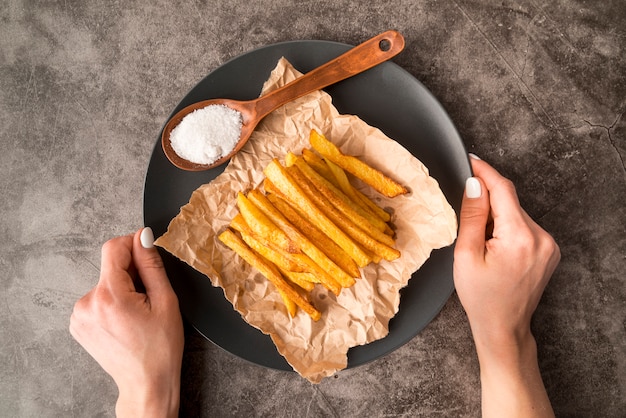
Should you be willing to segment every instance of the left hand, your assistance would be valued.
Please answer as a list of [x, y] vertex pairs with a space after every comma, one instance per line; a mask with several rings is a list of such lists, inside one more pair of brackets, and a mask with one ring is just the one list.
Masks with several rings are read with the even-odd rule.
[[183, 325], [177, 298], [171, 286], [158, 251], [151, 245], [154, 240], [151, 229], [145, 228], [132, 235], [115, 238], [108, 241], [103, 245], [100, 278], [98, 284], [76, 303], [70, 322], [70, 331], [72, 335], [115, 381], [119, 390], [119, 397], [116, 407], [117, 416], [177, 416], [180, 393], [180, 377], [184, 339]]

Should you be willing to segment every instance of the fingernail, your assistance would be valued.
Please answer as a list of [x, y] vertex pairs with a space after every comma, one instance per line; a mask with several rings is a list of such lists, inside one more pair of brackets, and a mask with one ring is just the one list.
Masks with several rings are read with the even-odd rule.
[[469, 157], [474, 159], [477, 160], [481, 160], [481, 158], [477, 156], [478, 155], [472, 153], [468, 153]]
[[482, 192], [480, 182], [474, 177], [469, 177], [466, 181], [466, 187], [465, 191], [468, 198], [472, 198], [472, 199], [480, 197]]
[[143, 248], [149, 249], [154, 247], [154, 235], [152, 229], [149, 227], [144, 227], [140, 235], [140, 241]]

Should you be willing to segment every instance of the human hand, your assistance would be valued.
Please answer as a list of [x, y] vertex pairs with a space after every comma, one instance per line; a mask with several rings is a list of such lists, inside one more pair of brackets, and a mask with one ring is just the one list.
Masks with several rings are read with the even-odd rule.
[[[554, 416], [539, 372], [535, 341], [530, 329], [531, 319], [546, 286], [560, 259], [559, 249], [552, 237], [534, 222], [520, 206], [513, 184], [482, 160], [472, 157], [472, 167], [476, 177], [468, 179], [461, 209], [459, 230], [454, 257], [454, 281], [458, 296], [468, 316], [480, 363], [484, 416]], [[493, 219], [493, 232], [488, 230]]]
[[[559, 249], [552, 237], [531, 219], [520, 206], [513, 183], [501, 175], [484, 161], [472, 157], [472, 167], [476, 177], [469, 179], [462, 205], [459, 232], [454, 255], [454, 279], [457, 293], [467, 313], [475, 338], [485, 339], [492, 343], [510, 343], [512, 339], [523, 339], [530, 331], [530, 321], [545, 288], [560, 259]], [[489, 219], [493, 218], [493, 232], [487, 236]]]
[[161, 258], [153, 244], [154, 239], [150, 228], [145, 228], [134, 234], [112, 239], [103, 244], [100, 278], [98, 284], [76, 303], [70, 322], [70, 333], [114, 380], [118, 387], [119, 395], [116, 410], [118, 416], [177, 416], [180, 396], [180, 377], [184, 339], [183, 326], [177, 298], [166, 275]]

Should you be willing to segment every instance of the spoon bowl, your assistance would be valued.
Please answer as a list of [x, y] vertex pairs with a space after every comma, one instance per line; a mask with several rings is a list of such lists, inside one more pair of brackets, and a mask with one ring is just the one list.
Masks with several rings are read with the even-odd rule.
[[[399, 32], [391, 30], [384, 32], [353, 48], [338, 57], [307, 73], [282, 87], [256, 99], [244, 101], [220, 98], [197, 102], [184, 108], [175, 114], [166, 124], [162, 133], [162, 148], [169, 161], [178, 168], [189, 171], [204, 171], [218, 166], [226, 162], [243, 147], [260, 121], [274, 110], [287, 103], [314, 91], [319, 90], [367, 70], [397, 55], [404, 47], [404, 39]], [[194, 111], [212, 105], [225, 105], [241, 114], [242, 125], [238, 141], [233, 149], [210, 164], [200, 164], [192, 162], [178, 155], [171, 145], [170, 135], [173, 129], [189, 114]]]

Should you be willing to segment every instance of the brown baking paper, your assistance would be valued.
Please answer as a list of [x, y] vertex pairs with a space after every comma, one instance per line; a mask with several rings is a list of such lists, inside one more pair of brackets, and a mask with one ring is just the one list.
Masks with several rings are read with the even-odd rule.
[[[388, 334], [388, 322], [397, 312], [400, 300], [399, 290], [406, 286], [411, 276], [428, 258], [432, 250], [450, 245], [456, 237], [456, 215], [425, 166], [400, 145], [355, 116], [338, 114], [326, 92], [317, 91], [283, 106], [266, 117], [240, 152], [234, 157], [221, 175], [194, 191], [189, 202], [171, 222], [166, 233], [157, 239], [157, 244], [210, 278], [212, 284], [223, 288], [225, 296], [248, 323], [271, 337], [279, 352], [297, 372], [311, 382], [316, 383], [346, 367], [349, 348], [381, 339]], [[345, 289], [336, 297], [319, 285], [312, 293], [312, 302], [322, 313], [322, 318], [315, 323], [301, 309], [295, 318], [290, 318], [275, 287], [216, 238], [224, 230], [237, 212], [236, 194], [260, 186], [264, 178], [263, 169], [274, 157], [282, 161], [288, 151], [299, 154], [303, 147], [310, 147], [308, 140], [311, 129], [316, 129], [340, 147], [344, 153], [356, 156], [400, 182], [410, 190], [409, 194], [390, 199], [379, 194], [361, 183], [354, 184], [382, 207], [391, 209], [397, 236], [396, 247], [402, 254], [398, 260], [368, 266], [362, 270], [362, 276], [353, 287]], [[300, 75], [283, 57], [263, 87], [262, 94], [290, 82]]]

